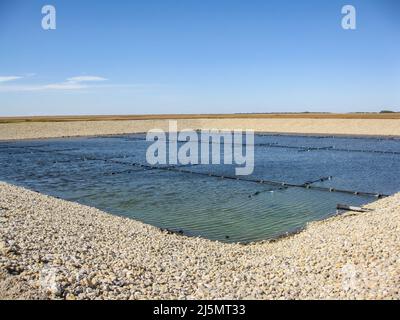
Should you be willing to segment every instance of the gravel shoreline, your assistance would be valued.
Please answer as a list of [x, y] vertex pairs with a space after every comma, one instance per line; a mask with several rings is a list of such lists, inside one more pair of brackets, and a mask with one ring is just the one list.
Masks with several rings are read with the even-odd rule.
[[[186, 129], [225, 129], [229, 130], [238, 129], [251, 129], [257, 132], [261, 132], [299, 134], [346, 135], [400, 137], [400, 119], [319, 119], [303, 118], [295, 119], [291, 118], [279, 119], [239, 119], [181, 119], [177, 120], [179, 130]], [[159, 128], [168, 131], [168, 120], [112, 120], [108, 121], [87, 121], [65, 122], [38, 122], [16, 123], [0, 123], [0, 140], [10, 140], [33, 139], [87, 136], [123, 134], [146, 132], [151, 129]]]
[[367, 205], [374, 211], [363, 213], [351, 213], [312, 223], [301, 233], [273, 242], [256, 243], [251, 245], [227, 244], [162, 232], [156, 228], [131, 219], [114, 216], [93, 208], [58, 199], [4, 183], [0, 183], [0, 299], [231, 299], [400, 299], [400, 193]]

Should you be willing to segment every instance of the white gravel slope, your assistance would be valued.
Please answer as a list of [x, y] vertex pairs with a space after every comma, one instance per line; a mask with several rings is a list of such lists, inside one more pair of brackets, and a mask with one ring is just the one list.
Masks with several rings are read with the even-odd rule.
[[224, 244], [197, 238], [189, 238], [173, 234], [167, 234], [155, 228], [133, 220], [114, 216], [89, 207], [57, 199], [0, 182], [0, 299], [38, 299], [42, 298], [91, 299], [187, 299], [191, 298], [274, 299], [328, 299], [332, 298], [351, 299], [400, 298], [400, 194], [371, 204], [372, 212], [346, 215], [311, 224], [306, 230], [297, 235], [274, 242], [250, 245]]
[[[353, 135], [400, 136], [400, 119], [287, 119], [242, 119], [181, 119], [177, 120], [179, 130], [186, 129], [226, 129], [230, 130], [237, 129], [251, 129], [257, 132], [267, 132], [301, 134]], [[38, 122], [16, 123], [0, 123], [0, 140], [12, 140], [65, 137], [84, 136], [91, 136], [111, 134], [123, 134], [139, 132], [146, 132], [152, 129], [159, 129], [168, 130], [169, 120], [125, 120], [123, 121], [87, 121], [65, 122]]]

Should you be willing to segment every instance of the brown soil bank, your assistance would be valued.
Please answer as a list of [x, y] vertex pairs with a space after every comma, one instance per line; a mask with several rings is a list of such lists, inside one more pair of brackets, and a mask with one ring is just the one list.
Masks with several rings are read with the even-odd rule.
[[183, 115], [141, 116], [115, 116], [59, 117], [6, 118], [0, 118], [0, 140], [28, 139], [116, 134], [122, 134], [142, 132], [157, 128], [168, 131], [168, 120], [177, 119], [179, 129], [250, 129], [260, 132], [306, 134], [351, 135], [386, 136], [400, 136], [400, 116], [397, 112], [393, 114], [346, 114], [342, 115], [326, 114], [307, 114], [247, 115]]

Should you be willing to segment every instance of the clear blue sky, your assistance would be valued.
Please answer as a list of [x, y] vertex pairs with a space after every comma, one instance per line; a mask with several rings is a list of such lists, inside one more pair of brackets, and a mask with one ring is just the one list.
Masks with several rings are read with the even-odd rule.
[[[204, 113], [267, 112], [329, 111], [334, 112], [400, 110], [400, 0], [319, 0], [278, 0], [181, 0], [102, 1], [50, 0], [46, 1], [0, 0], [0, 115], [87, 114]], [[343, 30], [341, 26], [341, 7], [346, 4], [354, 5], [357, 11], [357, 30]], [[57, 12], [57, 30], [46, 31], [41, 28], [42, 6], [48, 4], [55, 5]]]

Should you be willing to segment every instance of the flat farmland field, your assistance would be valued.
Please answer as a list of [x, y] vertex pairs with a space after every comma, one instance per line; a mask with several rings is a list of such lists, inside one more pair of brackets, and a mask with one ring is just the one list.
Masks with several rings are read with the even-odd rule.
[[53, 116], [5, 117], [0, 117], [0, 123], [43, 122], [58, 122], [81, 121], [110, 121], [133, 120], [155, 120], [178, 119], [400, 119], [400, 112], [390, 112], [386, 113], [350, 113], [346, 114], [324, 113], [249, 113], [227, 114], [166, 114], [144, 115], [77, 115], [65, 116], [67, 115]]

